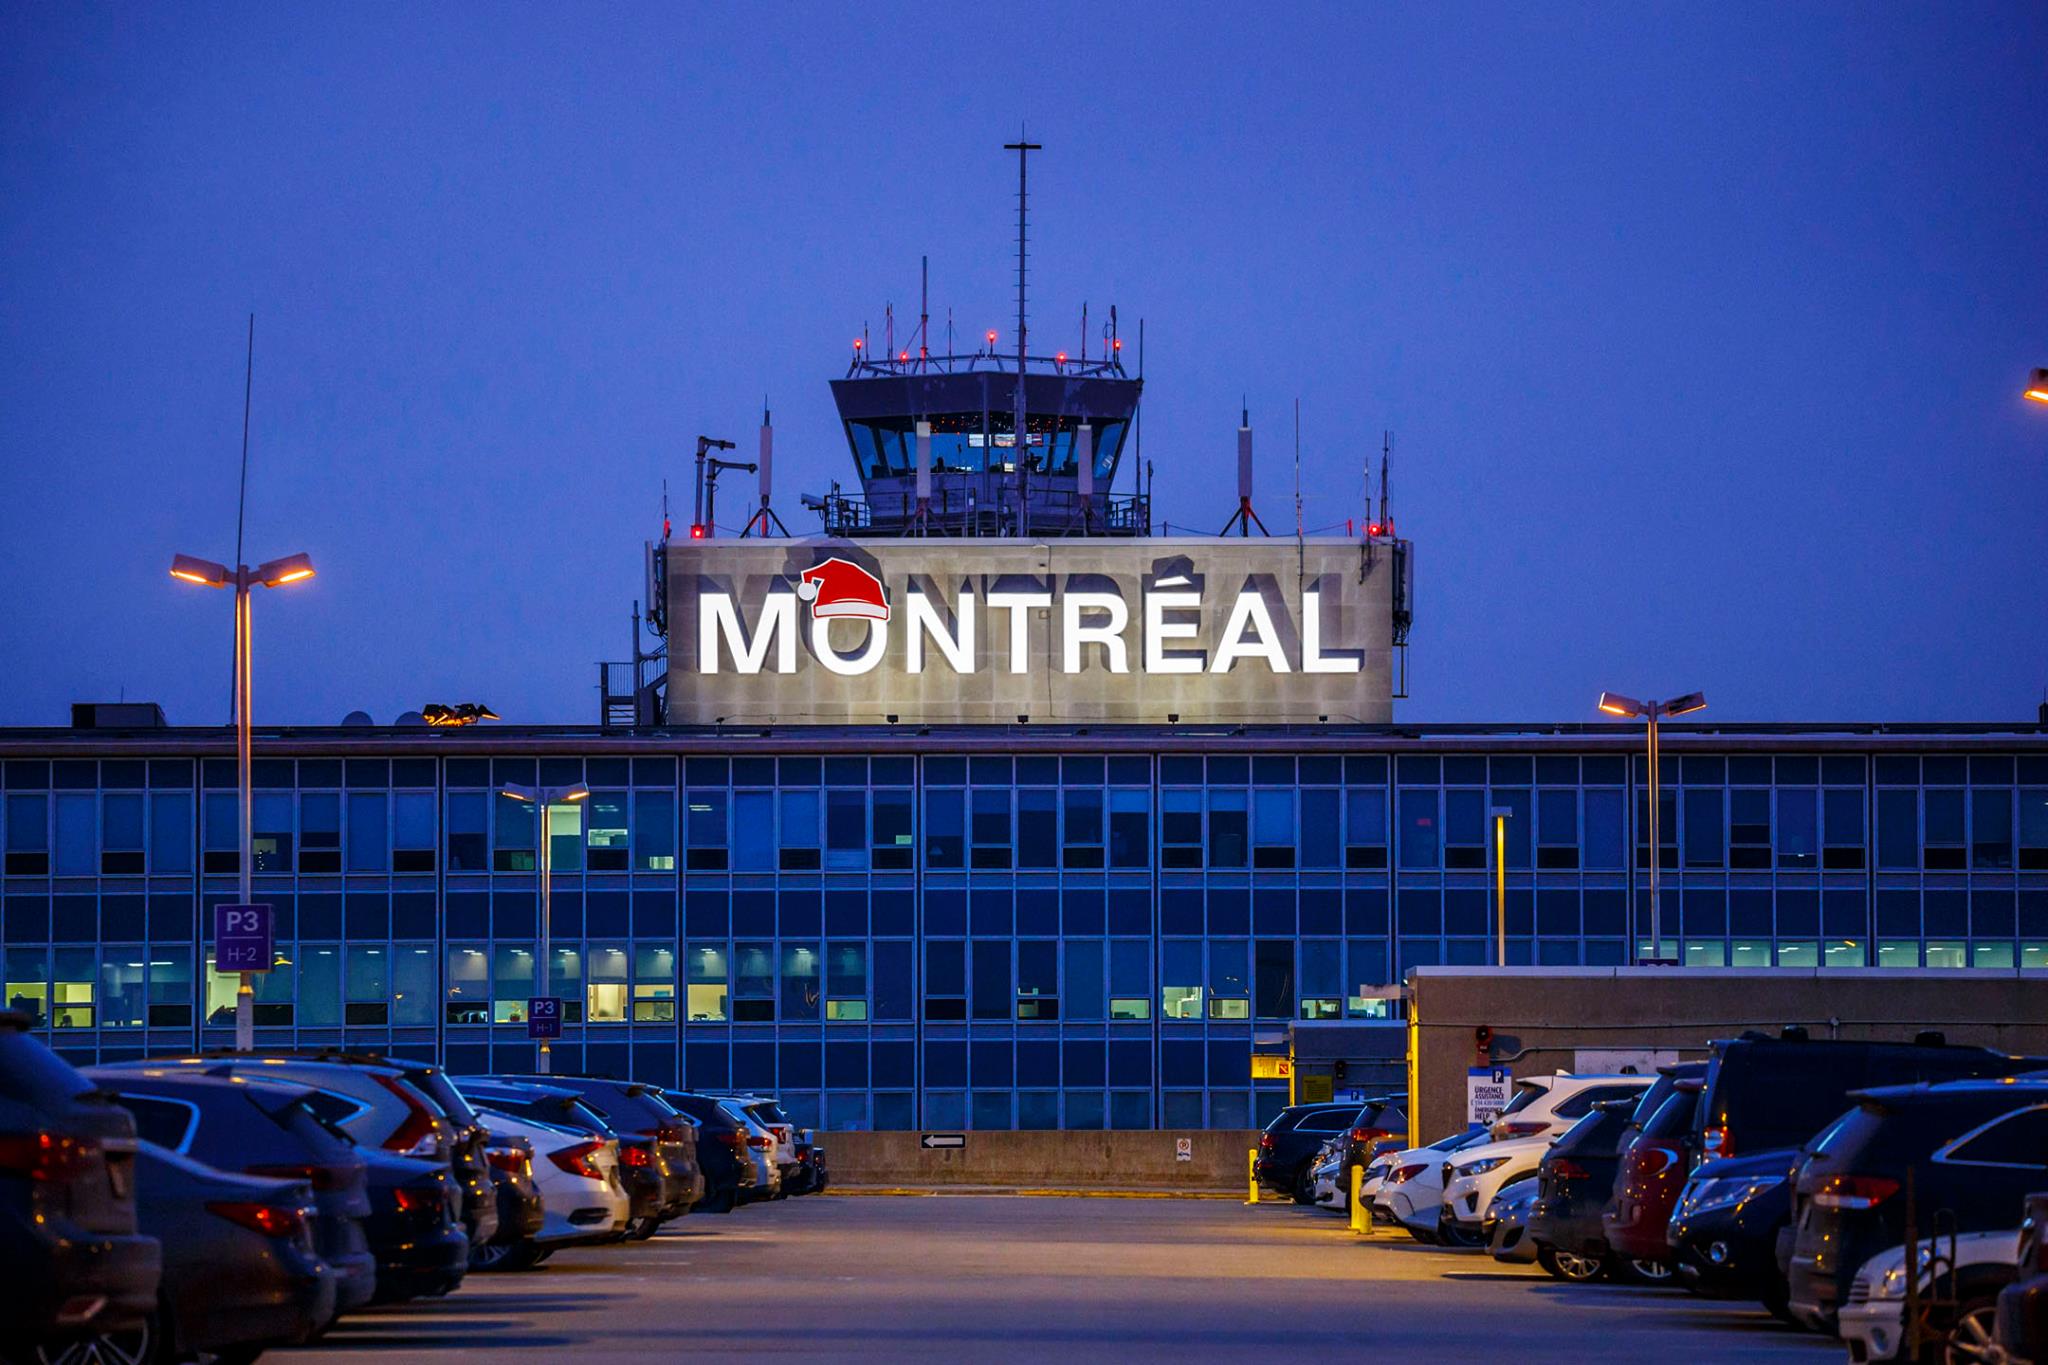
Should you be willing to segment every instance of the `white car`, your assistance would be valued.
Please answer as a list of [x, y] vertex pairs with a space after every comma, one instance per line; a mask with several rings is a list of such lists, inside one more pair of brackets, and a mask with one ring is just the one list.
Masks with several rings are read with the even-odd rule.
[[1370, 1208], [1376, 1222], [1398, 1223], [1421, 1241], [1433, 1243], [1438, 1240], [1443, 1167], [1446, 1156], [1489, 1141], [1488, 1129], [1476, 1127], [1456, 1132], [1432, 1144], [1392, 1154], [1377, 1188], [1372, 1194]]
[[[1932, 1342], [1933, 1358], [1954, 1360], [1990, 1359], [1998, 1290], [2014, 1278], [2020, 1233], [2016, 1230], [1963, 1234], [1953, 1238], [1954, 1272], [1963, 1289], [1961, 1305], [1952, 1320], [1936, 1324], [1948, 1337]], [[1838, 1314], [1838, 1331], [1853, 1360], [1876, 1361], [1910, 1358], [1905, 1338], [1906, 1280], [1904, 1246], [1875, 1255], [1860, 1269]], [[1943, 1263], [1937, 1271], [1945, 1284], [1949, 1278], [1950, 1240], [1941, 1236], [1923, 1242], [1919, 1275], [1921, 1293], [1933, 1287], [1928, 1261], [1938, 1257]]]
[[744, 1099], [720, 1098], [720, 1107], [746, 1133], [746, 1151], [755, 1166], [756, 1183], [742, 1192], [742, 1201], [748, 1202], [781, 1197], [782, 1188], [782, 1170], [776, 1158], [777, 1136], [749, 1112], [747, 1103]]
[[[544, 1223], [533, 1244], [544, 1254], [562, 1246], [611, 1238], [624, 1230], [630, 1216], [630, 1200], [619, 1175], [618, 1145], [615, 1139], [598, 1139], [586, 1132], [491, 1110], [486, 1102], [476, 1106], [482, 1122], [492, 1134], [526, 1139], [532, 1149], [532, 1175], [543, 1201]], [[510, 1251], [514, 1248], [478, 1248], [478, 1252]]]
[[1555, 1138], [1550, 1134], [1484, 1143], [1451, 1155], [1443, 1163], [1442, 1197], [1438, 1212], [1438, 1238], [1450, 1245], [1477, 1246], [1483, 1243], [1482, 1221], [1495, 1195], [1511, 1183], [1532, 1178]]
[[1324, 1143], [1311, 1164], [1311, 1172], [1315, 1205], [1342, 1211], [1348, 1208], [1348, 1191], [1341, 1187], [1343, 1147], [1333, 1139]]
[[1656, 1081], [1656, 1075], [1576, 1074], [1561, 1072], [1555, 1074], [1522, 1078], [1515, 1082], [1516, 1092], [1488, 1128], [1495, 1142], [1542, 1136], [1558, 1137], [1600, 1103], [1638, 1095]]

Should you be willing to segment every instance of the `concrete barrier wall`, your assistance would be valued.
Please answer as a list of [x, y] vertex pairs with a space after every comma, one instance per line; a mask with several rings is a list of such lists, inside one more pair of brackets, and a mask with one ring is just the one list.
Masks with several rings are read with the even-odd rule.
[[1676, 1050], [1682, 1059], [1704, 1058], [1708, 1044], [1753, 1029], [1773, 1033], [1787, 1025], [1803, 1025], [1813, 1038], [1910, 1041], [1919, 1030], [1940, 1030], [1950, 1042], [1982, 1045], [2017, 1054], [2048, 1055], [2048, 974], [2037, 972], [1639, 968], [1418, 968], [1409, 975], [1414, 1046], [1413, 1117], [1422, 1142], [1466, 1126], [1465, 1070], [1479, 1063], [1473, 1030], [1482, 1024], [1493, 1029], [1491, 1058], [1519, 1077], [1574, 1069], [1578, 1050]]
[[[1092, 1131], [968, 1132], [962, 1148], [928, 1150], [915, 1132], [831, 1132], [822, 1134], [834, 1183], [869, 1186], [985, 1185], [1014, 1187], [1103, 1188], [1165, 1187], [1210, 1190], [1242, 1190], [1247, 1182], [1247, 1152], [1257, 1142], [1257, 1131], [1154, 1130], [1150, 1131]], [[1176, 1159], [1178, 1140], [1188, 1142], [1189, 1160]]]

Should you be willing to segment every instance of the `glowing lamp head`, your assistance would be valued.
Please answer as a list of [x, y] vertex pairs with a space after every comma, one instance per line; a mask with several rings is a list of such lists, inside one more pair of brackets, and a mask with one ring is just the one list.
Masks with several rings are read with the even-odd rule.
[[2048, 404], [2048, 368], [2036, 367], [2032, 372], [2028, 385], [2023, 395], [2030, 400]]
[[230, 585], [232, 576], [226, 566], [187, 555], [175, 555], [169, 572], [174, 578], [204, 586], [223, 587]]
[[269, 587], [278, 587], [314, 577], [315, 571], [309, 556], [303, 552], [261, 564], [256, 570], [254, 575], [258, 581]]
[[1626, 718], [1642, 717], [1647, 715], [1647, 708], [1642, 702], [1624, 695], [1603, 691], [1600, 695], [1597, 706], [1600, 711], [1613, 715]]

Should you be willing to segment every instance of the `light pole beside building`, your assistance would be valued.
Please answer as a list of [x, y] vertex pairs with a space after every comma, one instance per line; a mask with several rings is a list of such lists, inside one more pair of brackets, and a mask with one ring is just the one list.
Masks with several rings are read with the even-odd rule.
[[1512, 807], [1496, 806], [1490, 810], [1494, 826], [1494, 853], [1496, 888], [1495, 907], [1496, 966], [1505, 966], [1506, 852], [1506, 835], [1507, 821], [1512, 815]]
[[[234, 666], [234, 705], [236, 728], [239, 803], [238, 863], [240, 900], [245, 906], [252, 901], [252, 863], [251, 589], [258, 584], [274, 588], [313, 577], [315, 572], [309, 556], [299, 553], [256, 566], [238, 565], [232, 570], [221, 564], [181, 554], [175, 556], [169, 573], [177, 579], [206, 586], [235, 589]], [[238, 1052], [253, 1050], [253, 972], [240, 971], [235, 1014], [235, 1047]]]
[[[551, 849], [550, 812], [554, 806], [576, 804], [588, 799], [591, 793], [583, 783], [537, 787], [516, 783], [503, 783], [498, 790], [508, 798], [535, 806], [538, 826], [538, 865], [540, 882], [538, 956], [536, 996], [550, 998], [551, 934]], [[541, 1037], [537, 1067], [540, 1074], [551, 1074], [551, 1050], [549, 1038]]]
[[1645, 719], [1647, 728], [1647, 767], [1648, 797], [1647, 826], [1650, 876], [1651, 962], [1662, 961], [1660, 891], [1661, 842], [1659, 724], [1661, 720], [1703, 709], [1706, 703], [1703, 693], [1690, 693], [1669, 701], [1639, 701], [1623, 695], [1602, 691], [1597, 708], [1612, 715]]

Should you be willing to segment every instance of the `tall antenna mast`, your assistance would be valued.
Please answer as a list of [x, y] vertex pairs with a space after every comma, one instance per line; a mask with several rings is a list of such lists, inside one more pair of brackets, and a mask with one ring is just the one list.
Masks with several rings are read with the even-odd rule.
[[1388, 485], [1390, 466], [1391, 430], [1383, 431], [1383, 455], [1380, 475], [1379, 520], [1383, 533], [1392, 534], [1389, 510]]
[[1004, 145], [1004, 150], [1017, 150], [1019, 163], [1017, 294], [1018, 316], [1016, 337], [1017, 368], [1013, 423], [1015, 451], [1019, 476], [1020, 510], [1023, 534], [1028, 535], [1029, 504], [1024, 485], [1028, 477], [1028, 445], [1025, 384], [1027, 331], [1026, 309], [1027, 225], [1028, 186], [1027, 181], [1028, 152], [1042, 149], [1042, 145], [1028, 142], [1020, 130], [1020, 142]]

